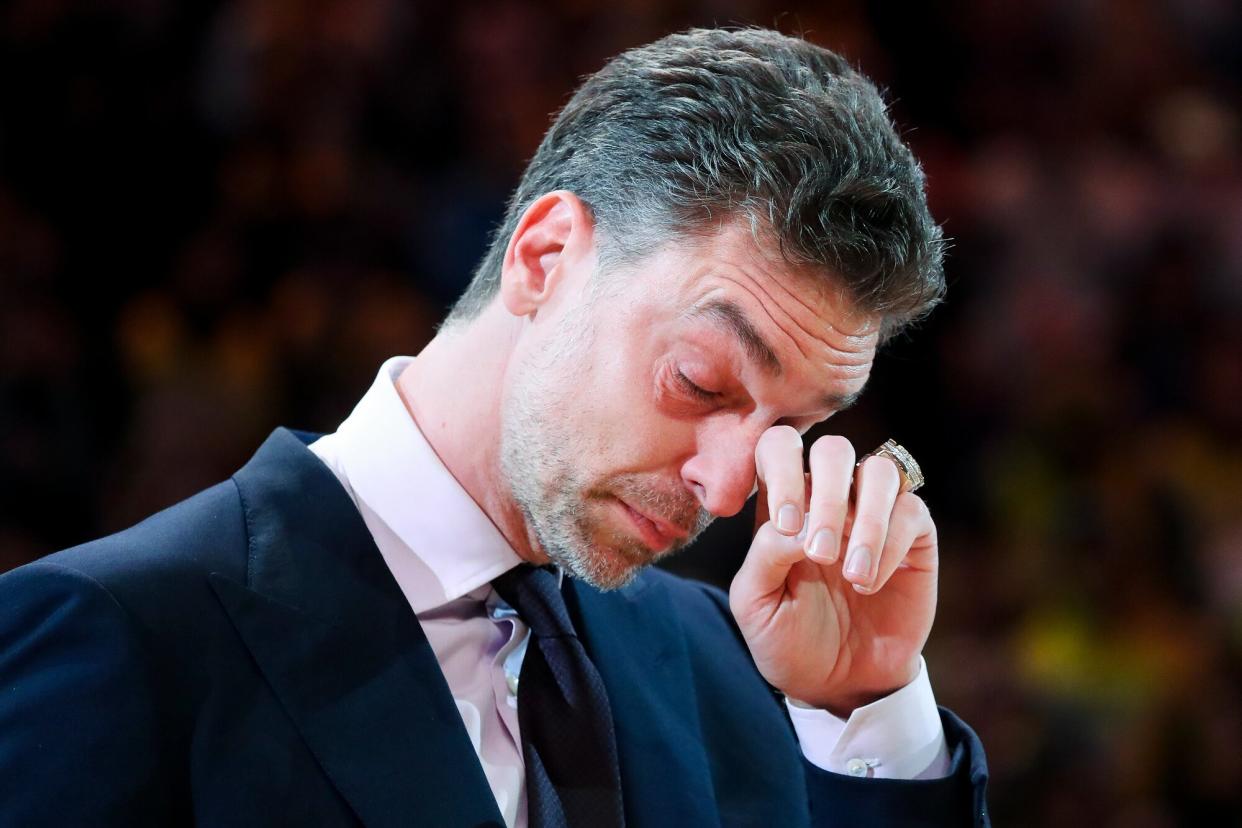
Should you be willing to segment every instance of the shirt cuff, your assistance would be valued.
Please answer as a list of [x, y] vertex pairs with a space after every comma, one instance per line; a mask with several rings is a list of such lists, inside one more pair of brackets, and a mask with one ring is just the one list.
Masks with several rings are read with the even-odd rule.
[[948, 776], [951, 765], [946, 740], [924, 661], [920, 655], [918, 675], [909, 684], [887, 696], [853, 711], [847, 721], [824, 710], [808, 707], [787, 698], [786, 705], [805, 758], [814, 765], [826, 771], [853, 776], [892, 779], [927, 779]]

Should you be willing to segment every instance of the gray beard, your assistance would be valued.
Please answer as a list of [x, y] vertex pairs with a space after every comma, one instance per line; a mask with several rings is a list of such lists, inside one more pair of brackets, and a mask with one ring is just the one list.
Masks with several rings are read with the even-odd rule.
[[604, 590], [623, 587], [634, 578], [644, 562], [644, 547], [630, 538], [617, 536], [610, 539], [625, 559], [634, 563], [623, 572], [617, 572], [593, 547], [593, 532], [586, 504], [579, 494], [585, 489], [575, 475], [573, 458], [567, 456], [566, 448], [570, 443], [555, 429], [555, 417], [541, 416], [533, 404], [540, 390], [527, 386], [515, 390], [502, 423], [500, 466], [504, 481], [523, 516], [534, 541], [549, 559], [572, 576]]
[[[546, 379], [565, 372], [568, 365], [585, 365], [593, 335], [585, 307], [565, 321], [564, 333], [558, 342], [530, 359], [517, 379], [502, 416], [500, 467], [503, 481], [522, 514], [535, 543], [550, 560], [571, 575], [601, 590], [619, 589], [632, 581], [643, 567], [693, 541], [713, 519], [688, 496], [680, 499], [652, 492], [638, 481], [623, 477], [610, 481], [591, 481], [580, 478], [577, 452], [590, 452], [595, 449], [568, 431], [554, 412], [573, 409], [576, 402], [564, 391], [550, 387]], [[651, 509], [683, 526], [691, 525], [690, 537], [657, 556], [639, 540], [622, 532], [610, 532], [604, 540], [608, 550], [595, 548], [598, 533], [589, 506], [597, 503], [602, 511], [616, 495], [635, 505]]]
[[[541, 416], [530, 407], [532, 395], [523, 391], [516, 393], [502, 424], [501, 472], [535, 542], [549, 559], [571, 575], [603, 591], [625, 587], [646, 566], [692, 542], [712, 522], [712, 516], [687, 497], [683, 500], [654, 492], [634, 479], [622, 477], [596, 488], [576, 476], [574, 458], [564, 449], [572, 443], [552, 425], [556, 418]], [[619, 496], [627, 502], [655, 512], [691, 529], [689, 538], [656, 555], [636, 538], [622, 532], [610, 532], [603, 540], [608, 550], [596, 548], [599, 529], [593, 522], [588, 506], [594, 502], [606, 508], [609, 500]]]

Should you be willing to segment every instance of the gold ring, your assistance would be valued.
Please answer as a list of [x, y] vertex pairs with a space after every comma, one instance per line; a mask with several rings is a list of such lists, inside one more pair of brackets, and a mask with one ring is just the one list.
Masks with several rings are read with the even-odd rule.
[[884, 442], [881, 446], [864, 455], [863, 460], [859, 461], [859, 465], [869, 457], [874, 456], [879, 456], [888, 458], [896, 465], [902, 480], [901, 492], [914, 492], [924, 484], [925, 479], [918, 463], [906, 449], [890, 438]]

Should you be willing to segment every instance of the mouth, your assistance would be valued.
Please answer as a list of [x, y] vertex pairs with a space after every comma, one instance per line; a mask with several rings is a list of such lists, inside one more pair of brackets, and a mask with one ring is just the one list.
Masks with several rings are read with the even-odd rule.
[[618, 497], [616, 501], [621, 510], [647, 546], [654, 552], [662, 552], [667, 550], [679, 541], [685, 540], [689, 533], [685, 530], [666, 520], [640, 511]]

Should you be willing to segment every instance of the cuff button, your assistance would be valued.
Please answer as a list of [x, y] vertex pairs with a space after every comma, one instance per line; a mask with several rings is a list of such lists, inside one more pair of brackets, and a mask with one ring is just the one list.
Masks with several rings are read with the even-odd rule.
[[877, 759], [868, 760], [862, 758], [856, 757], [848, 760], [845, 767], [848, 775], [855, 777], [870, 777], [872, 769], [880, 763]]

